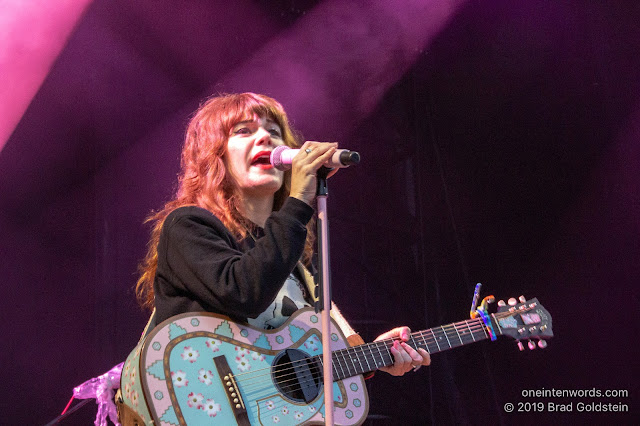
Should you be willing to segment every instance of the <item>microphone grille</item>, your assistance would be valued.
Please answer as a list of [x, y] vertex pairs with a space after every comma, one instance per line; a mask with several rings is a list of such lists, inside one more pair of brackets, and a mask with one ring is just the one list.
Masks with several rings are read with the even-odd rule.
[[270, 159], [271, 164], [277, 169], [283, 171], [287, 169], [287, 166], [283, 164], [282, 155], [283, 151], [290, 149], [288, 146], [282, 145], [277, 147], [271, 152]]

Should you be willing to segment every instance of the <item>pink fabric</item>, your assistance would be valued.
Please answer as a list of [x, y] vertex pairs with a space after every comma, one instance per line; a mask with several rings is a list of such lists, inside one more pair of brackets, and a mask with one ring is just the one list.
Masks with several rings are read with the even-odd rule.
[[124, 363], [120, 363], [101, 376], [93, 378], [74, 388], [73, 394], [75, 398], [82, 399], [95, 398], [98, 405], [98, 410], [94, 424], [97, 426], [108, 426], [107, 416], [116, 426], [121, 426], [117, 417], [117, 412], [114, 400], [114, 391], [120, 388], [120, 381], [122, 369]]

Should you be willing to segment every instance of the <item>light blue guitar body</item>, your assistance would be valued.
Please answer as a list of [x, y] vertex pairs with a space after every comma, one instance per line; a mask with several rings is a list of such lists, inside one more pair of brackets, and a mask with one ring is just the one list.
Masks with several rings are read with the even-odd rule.
[[[168, 319], [153, 330], [140, 347], [135, 348], [125, 362], [121, 380], [124, 403], [135, 411], [146, 424], [167, 425], [236, 424], [273, 425], [324, 424], [324, 395], [322, 388], [321, 366], [316, 358], [322, 354], [320, 316], [310, 308], [297, 311], [283, 326], [273, 330], [260, 330], [245, 324], [236, 323], [225, 317], [209, 313], [185, 314]], [[364, 380], [360, 374], [334, 382], [334, 424], [349, 425], [363, 423], [368, 410], [368, 399]], [[335, 323], [332, 323], [332, 351], [348, 348], [347, 341]]]

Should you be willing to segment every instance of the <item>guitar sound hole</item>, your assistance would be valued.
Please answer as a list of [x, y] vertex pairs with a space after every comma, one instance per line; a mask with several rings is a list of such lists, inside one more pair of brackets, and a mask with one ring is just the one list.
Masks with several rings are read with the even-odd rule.
[[276, 356], [273, 363], [272, 370], [273, 381], [280, 393], [288, 399], [294, 402], [302, 402], [309, 403], [315, 399], [319, 394], [322, 383], [322, 372], [320, 366], [315, 357], [311, 357], [302, 351], [295, 349], [287, 349]]

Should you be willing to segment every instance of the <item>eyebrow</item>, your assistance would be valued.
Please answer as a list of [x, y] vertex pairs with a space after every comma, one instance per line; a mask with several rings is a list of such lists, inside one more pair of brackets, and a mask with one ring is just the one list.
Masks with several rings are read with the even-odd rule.
[[[257, 122], [255, 121], [257, 120], [251, 119], [247, 120], [244, 120], [239, 122], [234, 125], [234, 128], [239, 125], [240, 125]], [[275, 121], [269, 118], [266, 119], [267, 124], [274, 124], [279, 127], [281, 126]]]

